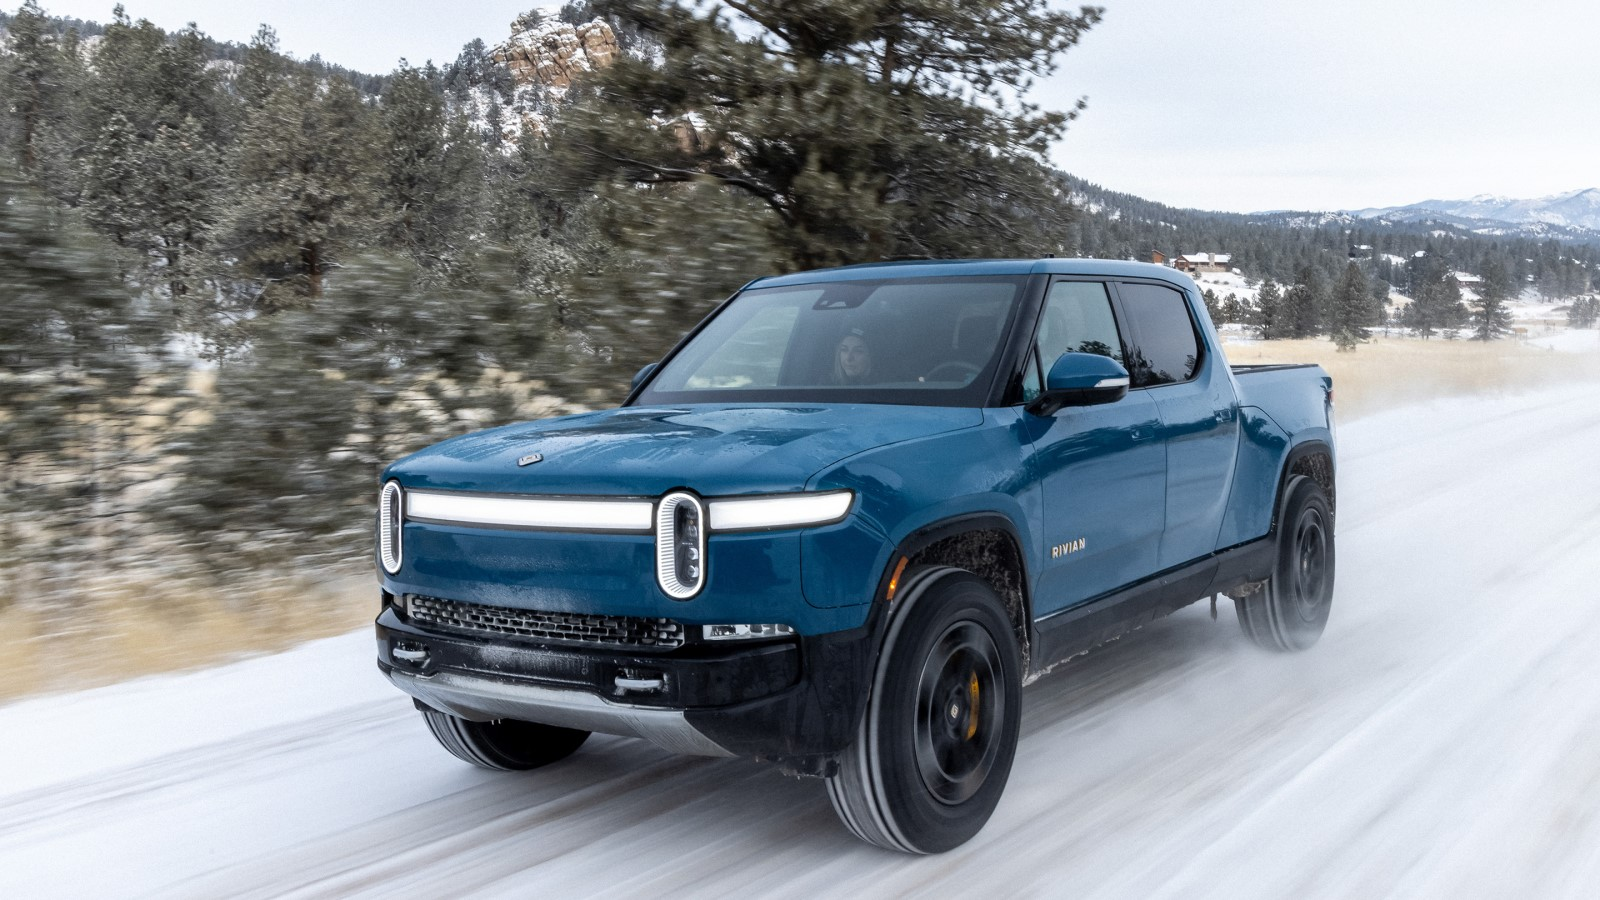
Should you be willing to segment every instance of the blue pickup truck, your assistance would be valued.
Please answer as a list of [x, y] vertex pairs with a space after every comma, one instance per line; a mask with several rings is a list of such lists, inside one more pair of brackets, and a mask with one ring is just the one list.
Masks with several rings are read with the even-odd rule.
[[971, 838], [989, 818], [1006, 784], [1018, 739], [1023, 686], [1059, 662], [1200, 599], [1231, 597], [1247, 637], [1272, 650], [1302, 650], [1318, 640], [1329, 614], [1334, 575], [1335, 461], [1331, 379], [1315, 365], [1229, 367], [1193, 280], [1165, 267], [1123, 262], [1047, 259], [872, 264], [757, 279], [716, 309], [657, 364], [644, 367], [621, 408], [493, 429], [446, 441], [394, 463], [381, 477], [377, 541], [383, 607], [376, 623], [379, 668], [414, 702], [443, 748], [469, 763], [500, 770], [534, 769], [571, 755], [592, 732], [641, 737], [673, 752], [770, 760], [788, 773], [821, 777], [844, 825], [870, 844], [911, 853], [943, 852]]

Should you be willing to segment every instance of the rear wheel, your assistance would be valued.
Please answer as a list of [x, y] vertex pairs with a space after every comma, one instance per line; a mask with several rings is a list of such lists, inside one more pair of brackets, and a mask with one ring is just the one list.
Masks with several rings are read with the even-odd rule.
[[575, 752], [589, 736], [590, 732], [516, 720], [499, 720], [488, 722], [476, 722], [426, 709], [422, 714], [430, 731], [442, 746], [457, 758], [482, 768], [503, 771], [531, 770], [561, 760]]
[[1008, 615], [988, 583], [967, 571], [949, 570], [915, 595], [908, 591], [892, 623], [877, 666], [868, 707], [853, 744], [844, 752], [839, 773], [827, 780], [830, 798], [843, 823], [861, 839], [887, 849], [913, 853], [939, 853], [960, 845], [977, 833], [989, 819], [1005, 786], [1014, 756], [1020, 721], [1020, 650]]
[[1324, 630], [1329, 616], [1334, 585], [1335, 561], [1333, 523], [1326, 495], [1318, 484], [1310, 478], [1301, 478], [1292, 485], [1277, 537], [1277, 560], [1272, 574], [1263, 589], [1234, 601], [1242, 630], [1259, 646], [1276, 651], [1300, 651], [1314, 645]]

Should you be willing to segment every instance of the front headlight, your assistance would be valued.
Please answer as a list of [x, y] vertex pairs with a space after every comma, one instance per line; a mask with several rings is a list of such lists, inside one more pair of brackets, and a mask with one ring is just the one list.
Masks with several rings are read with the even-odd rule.
[[757, 530], [804, 527], [830, 524], [844, 518], [853, 502], [853, 492], [847, 490], [823, 493], [804, 493], [715, 500], [709, 503], [709, 524], [713, 532]]
[[402, 539], [404, 516], [404, 504], [402, 488], [398, 482], [391, 480], [384, 485], [380, 493], [378, 521], [378, 548], [380, 562], [385, 572], [392, 575], [400, 570], [402, 563]]

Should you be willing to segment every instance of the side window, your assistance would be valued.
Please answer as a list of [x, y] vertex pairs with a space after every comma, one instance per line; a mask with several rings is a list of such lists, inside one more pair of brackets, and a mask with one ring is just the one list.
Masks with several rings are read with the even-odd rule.
[[1106, 286], [1102, 283], [1063, 281], [1052, 284], [1039, 328], [1037, 345], [1040, 368], [1046, 373], [1063, 352], [1079, 352], [1099, 354], [1123, 362], [1123, 351]]
[[1189, 381], [1197, 372], [1200, 360], [1200, 347], [1185, 298], [1179, 290], [1150, 284], [1118, 284], [1122, 309], [1128, 320], [1129, 360], [1127, 364], [1133, 387], [1145, 387]]

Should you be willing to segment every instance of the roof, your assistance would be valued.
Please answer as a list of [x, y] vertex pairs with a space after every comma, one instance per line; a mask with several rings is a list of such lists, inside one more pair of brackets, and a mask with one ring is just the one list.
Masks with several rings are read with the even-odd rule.
[[1193, 253], [1180, 256], [1179, 259], [1185, 260], [1192, 263], [1227, 265], [1231, 260], [1231, 254], [1209, 253]]
[[1182, 287], [1193, 287], [1193, 282], [1187, 276], [1168, 267], [1154, 264], [1100, 259], [1030, 259], [922, 260], [865, 264], [758, 278], [746, 287], [778, 287], [830, 282], [862, 280], [1046, 274], [1154, 279], [1164, 280]]

